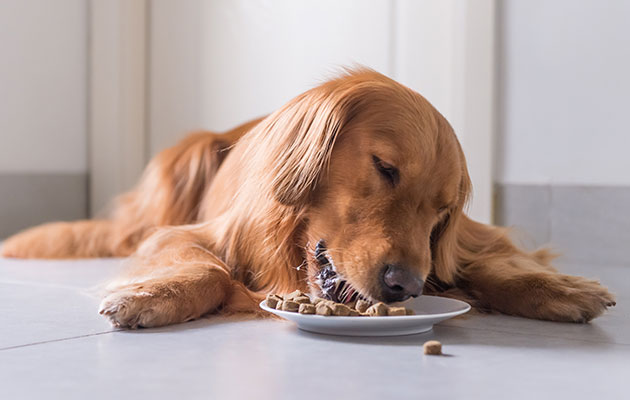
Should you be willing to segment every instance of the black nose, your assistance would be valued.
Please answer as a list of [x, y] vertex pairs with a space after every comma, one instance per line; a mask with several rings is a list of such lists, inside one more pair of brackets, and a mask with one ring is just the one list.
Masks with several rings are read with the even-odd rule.
[[402, 301], [407, 299], [410, 297], [417, 297], [422, 294], [423, 280], [414, 274], [409, 269], [393, 264], [389, 264], [384, 267], [382, 277], [382, 284], [384, 301], [389, 302]]

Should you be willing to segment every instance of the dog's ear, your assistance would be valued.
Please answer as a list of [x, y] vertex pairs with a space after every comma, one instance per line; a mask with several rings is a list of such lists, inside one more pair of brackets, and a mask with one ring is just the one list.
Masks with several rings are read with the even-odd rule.
[[297, 206], [307, 203], [323, 171], [327, 167], [336, 139], [356, 113], [359, 106], [357, 102], [357, 88], [348, 87], [347, 81], [331, 81], [326, 84], [302, 94], [266, 119], [261, 124], [257, 141], [259, 154], [266, 157], [263, 167], [264, 180], [269, 186], [275, 199], [284, 205]]
[[[461, 173], [459, 189], [459, 196], [457, 204], [442, 221], [438, 223], [431, 233], [431, 249], [433, 266], [433, 270], [440, 281], [452, 283], [457, 271], [457, 267], [462, 250], [460, 244], [462, 236], [466, 234], [466, 222], [468, 219], [464, 213], [464, 209], [467, 203], [472, 187], [466, 164], [464, 155], [460, 145], [458, 144], [461, 166]], [[440, 125], [440, 129], [449, 129], [452, 133], [452, 128], [444, 121]]]

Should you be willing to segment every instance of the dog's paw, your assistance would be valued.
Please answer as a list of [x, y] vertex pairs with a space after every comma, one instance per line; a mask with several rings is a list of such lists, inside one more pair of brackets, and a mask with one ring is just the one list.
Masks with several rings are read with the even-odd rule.
[[159, 325], [158, 304], [151, 293], [145, 291], [132, 289], [115, 292], [105, 297], [102, 301], [99, 307], [99, 313], [108, 319], [114, 327], [118, 327], [135, 329], [139, 327], [151, 327]]
[[599, 282], [579, 277], [564, 275], [558, 275], [554, 287], [554, 291], [544, 308], [546, 313], [554, 320], [584, 323], [588, 322], [602, 314], [609, 307], [616, 305], [615, 297], [603, 286]]

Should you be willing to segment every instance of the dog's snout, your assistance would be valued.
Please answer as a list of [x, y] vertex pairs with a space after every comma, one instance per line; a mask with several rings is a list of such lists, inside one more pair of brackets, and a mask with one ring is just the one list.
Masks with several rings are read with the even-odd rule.
[[417, 276], [407, 268], [394, 264], [387, 264], [383, 269], [381, 282], [382, 281], [383, 296], [385, 301], [388, 302], [402, 301], [407, 299], [410, 297], [417, 297], [422, 294], [423, 285], [424, 283], [422, 279]]

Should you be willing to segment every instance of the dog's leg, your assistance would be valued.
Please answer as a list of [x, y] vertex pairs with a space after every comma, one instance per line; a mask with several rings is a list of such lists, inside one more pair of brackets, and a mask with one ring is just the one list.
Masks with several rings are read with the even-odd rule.
[[111, 246], [112, 232], [112, 222], [105, 220], [86, 220], [82, 221], [50, 223], [28, 229], [7, 239], [2, 245], [1, 254], [6, 257], [23, 258], [74, 258], [124, 256], [129, 254], [113, 254]]
[[99, 312], [110, 320], [114, 326], [134, 328], [139, 327], [153, 327], [179, 323], [195, 319], [213, 311], [220, 307], [226, 312], [258, 312], [258, 302], [263, 299], [247, 289], [243, 284], [232, 279], [229, 268], [216, 256], [204, 247], [197, 236], [184, 228], [166, 228], [157, 232], [146, 240], [132, 260], [133, 268], [128, 275], [111, 284], [108, 289], [110, 293], [102, 300]]
[[477, 301], [480, 307], [508, 314], [532, 318], [556, 321], [586, 322], [602, 314], [607, 307], [615, 305], [615, 297], [596, 281], [558, 273], [550, 264], [551, 256], [545, 251], [527, 253], [520, 250], [511, 242], [504, 229], [484, 225], [465, 218], [461, 223], [458, 239], [458, 257], [461, 268], [458, 274], [457, 286], [465, 291]]

